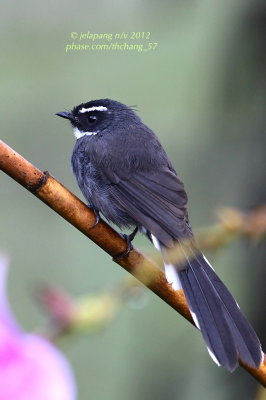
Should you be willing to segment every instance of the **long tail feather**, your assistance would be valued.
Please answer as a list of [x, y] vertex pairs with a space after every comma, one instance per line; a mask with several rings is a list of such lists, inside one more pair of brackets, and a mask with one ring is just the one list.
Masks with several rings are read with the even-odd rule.
[[201, 254], [199, 255], [201, 264], [207, 274], [219, 296], [226, 310], [226, 316], [229, 324], [232, 330], [237, 350], [241, 360], [245, 362], [249, 365], [256, 368], [260, 365], [263, 355], [260, 342], [254, 330], [247, 319], [242, 313], [237, 303], [230, 292], [216, 274], [205, 257]]
[[237, 365], [237, 352], [234, 343], [233, 336], [224, 313], [222, 302], [220, 301], [219, 297], [213, 290], [213, 286], [206, 275], [204, 270], [200, 270], [199, 266], [193, 261], [189, 261], [190, 267], [178, 273], [182, 286], [190, 308], [198, 325], [210, 353], [212, 354], [219, 365], [223, 365], [228, 370], [233, 371]]
[[[204, 255], [196, 249], [187, 249], [185, 245], [181, 245], [187, 260], [185, 265], [181, 267], [169, 264], [165, 264], [166, 276], [169, 282], [173, 284], [173, 288], [177, 290], [182, 286], [193, 318], [196, 325], [200, 330], [209, 352], [214, 361], [219, 365], [224, 366], [227, 370], [232, 371], [238, 366], [239, 359], [251, 367], [258, 368], [262, 360], [263, 355], [260, 342], [254, 330], [246, 318], [242, 313], [237, 303], [229, 291], [216, 274]], [[163, 251], [163, 247], [155, 237], [151, 235], [151, 239], [156, 248]], [[190, 257], [193, 251], [195, 257]]]
[[200, 252], [192, 259], [188, 259], [188, 268], [178, 271], [179, 278], [193, 315], [195, 314], [196, 319], [210, 353], [213, 353], [215, 359], [229, 371], [233, 371], [238, 365], [239, 358], [244, 362], [254, 368], [258, 368], [262, 360], [262, 352], [259, 340], [255, 332], [248, 321], [241, 312], [236, 302], [231, 294], [216, 274], [204, 256]]

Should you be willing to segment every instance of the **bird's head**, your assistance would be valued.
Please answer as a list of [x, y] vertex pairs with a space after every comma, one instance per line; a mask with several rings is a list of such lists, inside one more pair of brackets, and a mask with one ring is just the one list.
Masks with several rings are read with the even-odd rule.
[[59, 112], [55, 114], [68, 120], [71, 122], [75, 136], [78, 139], [84, 136], [95, 136], [102, 133], [108, 129], [108, 133], [116, 130], [126, 123], [128, 125], [138, 122], [139, 120], [133, 109], [117, 101], [109, 99], [102, 99], [100, 100], [93, 100], [86, 103], [82, 103], [69, 112]]

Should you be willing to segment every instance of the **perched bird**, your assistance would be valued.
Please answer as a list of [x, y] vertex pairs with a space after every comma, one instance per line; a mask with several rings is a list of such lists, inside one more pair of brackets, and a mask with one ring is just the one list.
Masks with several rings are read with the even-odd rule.
[[[55, 115], [68, 119], [71, 122], [76, 140], [72, 156], [72, 167], [79, 186], [88, 204], [94, 211], [99, 219], [100, 214], [119, 227], [135, 228], [133, 232], [127, 239], [132, 240], [138, 230], [144, 232], [157, 249], [161, 250], [165, 261], [166, 277], [176, 291], [182, 287], [196, 326], [201, 332], [209, 352], [215, 362], [232, 372], [237, 366], [239, 358], [251, 367], [258, 368], [262, 360], [262, 351], [258, 337], [231, 294], [216, 274], [204, 255], [195, 246], [187, 211], [187, 197], [184, 187], [167, 155], [153, 131], [142, 122], [133, 109], [117, 101], [109, 99], [88, 101], [75, 107], [71, 112], [60, 112]], [[166, 249], [173, 247], [176, 242], [180, 244], [186, 261], [177, 265], [167, 264]]]

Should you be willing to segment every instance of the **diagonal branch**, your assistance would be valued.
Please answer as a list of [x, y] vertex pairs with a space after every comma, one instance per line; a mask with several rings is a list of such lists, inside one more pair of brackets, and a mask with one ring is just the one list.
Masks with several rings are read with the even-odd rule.
[[[45, 203], [110, 255], [113, 257], [125, 251], [127, 247], [126, 241], [113, 229], [108, 224], [103, 221], [94, 226], [96, 220], [93, 211], [87, 207], [87, 206], [47, 172], [42, 172], [31, 164], [2, 141], [0, 141], [0, 169], [11, 177]], [[150, 260], [143, 255], [135, 247], [127, 256], [115, 261], [122, 267], [130, 273], [190, 322], [193, 323], [193, 321], [182, 290], [175, 291], [167, 281], [163, 272]], [[266, 357], [264, 357], [264, 361], [258, 370], [251, 368], [240, 361], [241, 366], [245, 369], [263, 385], [266, 386]]]

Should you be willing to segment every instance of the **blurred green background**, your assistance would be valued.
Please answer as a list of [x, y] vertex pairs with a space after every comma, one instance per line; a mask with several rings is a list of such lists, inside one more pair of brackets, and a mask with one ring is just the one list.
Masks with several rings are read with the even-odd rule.
[[[265, 201], [265, 136], [266, 6], [264, 1], [223, 0], [171, 1], [106, 1], [31, 1], [18, 2], [12, 0], [1, 2], [1, 138], [40, 169], [47, 170], [77, 195], [81, 197], [70, 168], [70, 160], [74, 139], [70, 125], [53, 114], [92, 99], [109, 97], [130, 105], [137, 105], [139, 115], [158, 135], [186, 186], [190, 203], [190, 217], [194, 227], [205, 226], [215, 221], [215, 211], [219, 206], [228, 205], [247, 210]], [[142, 309], [126, 304], [118, 318], [103, 331], [94, 335], [83, 335], [64, 342], [61, 348], [74, 366], [80, 399], [112, 400], [181, 399], [254, 399], [258, 384], [241, 368], [232, 375], [213, 364], [197, 331], [152, 293], [146, 291]], [[9, 253], [12, 261], [9, 284], [10, 301], [22, 326], [27, 330], [35, 329], [44, 319], [34, 299], [35, 289], [43, 282], [61, 286], [74, 295], [104, 290], [125, 278], [126, 273], [95, 245], [2, 172], [0, 178], [0, 204], [1, 220], [0, 247]], [[235, 295], [242, 309], [254, 325], [265, 347], [266, 328], [265, 323], [265, 246], [259, 243], [251, 244], [240, 240], [210, 258], [218, 273]], [[65, 51], [66, 45], [72, 43], [71, 32], [89, 32], [93, 33], [150, 32], [150, 41], [159, 43], [154, 51]], [[142, 236], [134, 243], [144, 251], [149, 244]], [[147, 44], [141, 38], [132, 43]]]

